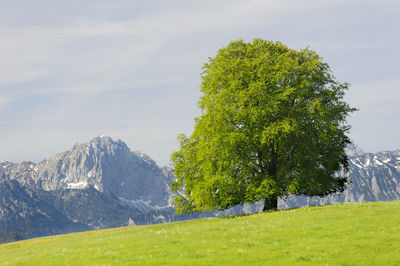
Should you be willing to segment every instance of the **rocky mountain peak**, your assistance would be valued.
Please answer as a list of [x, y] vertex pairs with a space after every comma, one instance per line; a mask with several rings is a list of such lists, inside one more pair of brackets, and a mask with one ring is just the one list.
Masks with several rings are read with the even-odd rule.
[[351, 157], [356, 156], [360, 156], [364, 154], [365, 152], [357, 145], [353, 142], [352, 142], [347, 146], [346, 151], [347, 155]]
[[129, 149], [125, 142], [122, 141], [118, 139], [119, 140], [114, 141], [110, 136], [106, 135], [101, 135], [99, 136], [94, 138], [87, 143], [91, 143], [89, 144], [94, 145], [101, 147], [112, 146], [118, 146], [125, 149], [129, 150]]
[[169, 185], [163, 172], [149, 156], [139, 152], [132, 152], [126, 144], [126, 143], [120, 140], [115, 141], [110, 137], [106, 135], [101, 135], [85, 143], [79, 144], [75, 144], [70, 150], [60, 153], [49, 159], [36, 164], [27, 162], [20, 164], [2, 163], [0, 167], [0, 180], [6, 180], [15, 179], [26, 186], [47, 191], [62, 189], [83, 189], [90, 186], [100, 191], [109, 190], [119, 197], [128, 200], [141, 201], [152, 206], [167, 206], [169, 195]]

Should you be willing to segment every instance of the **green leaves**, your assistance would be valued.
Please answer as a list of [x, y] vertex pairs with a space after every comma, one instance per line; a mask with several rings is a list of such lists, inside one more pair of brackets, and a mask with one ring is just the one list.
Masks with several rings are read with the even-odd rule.
[[274, 122], [272, 122], [268, 124], [267, 125], [262, 132], [262, 135], [261, 144], [272, 144], [279, 141], [282, 138], [290, 134], [294, 131], [295, 131], [295, 127], [297, 122], [293, 119], [289, 118], [283, 118], [282, 120]]
[[281, 43], [255, 39], [250, 43], [235, 41], [218, 51], [217, 55], [204, 65], [201, 77], [201, 90], [203, 94], [200, 99], [199, 106], [202, 110], [202, 115], [197, 119], [193, 134], [189, 137], [179, 135], [180, 150], [172, 154], [171, 159], [177, 181], [172, 185], [175, 191], [182, 191], [176, 197], [175, 202], [179, 212], [206, 211], [228, 208], [241, 203], [257, 201], [264, 198], [276, 199], [290, 194], [321, 195], [343, 189], [345, 182], [334, 174], [347, 166], [347, 158], [344, 149], [350, 141], [346, 135], [349, 127], [344, 125], [347, 115], [355, 110], [343, 101], [344, 91], [350, 86], [346, 83], [336, 82], [328, 67], [315, 52], [307, 48], [299, 51], [290, 49]]

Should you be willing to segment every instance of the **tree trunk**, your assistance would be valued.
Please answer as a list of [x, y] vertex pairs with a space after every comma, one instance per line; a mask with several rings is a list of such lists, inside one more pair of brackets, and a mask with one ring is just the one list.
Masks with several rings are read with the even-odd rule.
[[276, 198], [265, 198], [263, 210], [264, 213], [264, 211], [277, 210], [278, 208], [278, 199]]

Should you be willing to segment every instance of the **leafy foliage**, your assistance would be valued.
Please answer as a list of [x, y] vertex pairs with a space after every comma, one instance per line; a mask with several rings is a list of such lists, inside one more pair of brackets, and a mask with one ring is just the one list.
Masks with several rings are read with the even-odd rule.
[[345, 148], [350, 141], [346, 134], [350, 127], [345, 124], [347, 115], [355, 110], [343, 101], [344, 93], [348, 88], [349, 84], [336, 81], [329, 68], [315, 52], [307, 48], [297, 51], [289, 48], [281, 43], [255, 39], [250, 44], [240, 40], [232, 42], [226, 47], [219, 50], [215, 58], [210, 58], [203, 68], [201, 90], [203, 94], [199, 102], [202, 113], [197, 120], [192, 136], [179, 135], [180, 150], [172, 154], [171, 159], [177, 180], [172, 186], [176, 192], [184, 187], [184, 192], [174, 198], [178, 213], [186, 213], [228, 208], [238, 204], [255, 202], [263, 199], [274, 207], [278, 197], [284, 197], [290, 194], [301, 195], [324, 195], [343, 190], [348, 179], [334, 175], [340, 170], [346, 170], [348, 166]]

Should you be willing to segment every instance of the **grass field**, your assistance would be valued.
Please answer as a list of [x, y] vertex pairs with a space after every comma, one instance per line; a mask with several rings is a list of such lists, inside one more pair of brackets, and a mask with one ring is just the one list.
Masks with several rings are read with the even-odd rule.
[[0, 264], [35, 265], [186, 265], [314, 265], [400, 265], [400, 201], [354, 204], [342, 204], [320, 207], [310, 207], [244, 216], [204, 219], [158, 225], [130, 227], [94, 231], [34, 239], [0, 245]]

